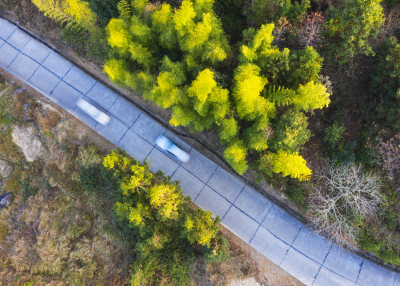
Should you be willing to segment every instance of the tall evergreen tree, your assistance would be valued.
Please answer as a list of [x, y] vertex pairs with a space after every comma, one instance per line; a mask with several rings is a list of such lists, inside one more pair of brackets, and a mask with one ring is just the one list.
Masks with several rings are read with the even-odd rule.
[[331, 7], [330, 13], [330, 17], [326, 24], [326, 37], [329, 42], [325, 47], [326, 54], [335, 61], [340, 64], [347, 64], [356, 56], [360, 54], [369, 55], [375, 54], [368, 41], [374, 38], [377, 34], [380, 26], [382, 25], [384, 16], [382, 7], [380, 4], [382, 0], [347, 0], [341, 2], [340, 6], [336, 8]]

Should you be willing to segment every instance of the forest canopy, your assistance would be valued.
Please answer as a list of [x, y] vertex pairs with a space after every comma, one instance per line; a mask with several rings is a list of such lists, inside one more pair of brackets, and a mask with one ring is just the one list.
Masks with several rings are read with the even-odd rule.
[[[194, 131], [217, 130], [222, 142], [226, 147], [225, 158], [240, 175], [248, 169], [247, 158], [249, 153], [261, 155], [268, 153], [277, 155], [279, 151], [290, 149], [292, 158], [302, 157], [297, 153], [310, 135], [307, 126], [307, 115], [311, 110], [324, 108], [330, 104], [329, 94], [323, 84], [318, 81], [322, 63], [322, 59], [313, 47], [298, 50], [280, 49], [274, 45], [273, 23], [263, 25], [243, 31], [244, 39], [240, 46], [240, 53], [236, 56], [232, 51], [220, 20], [213, 10], [213, 1], [194, 1], [184, 0], [179, 7], [174, 8], [168, 3], [153, 3], [143, 0], [134, 0], [130, 6], [121, 6], [121, 15], [119, 19], [112, 18], [107, 26], [108, 42], [112, 49], [111, 58], [105, 62], [104, 70], [113, 81], [131, 88], [147, 99], [154, 102], [162, 108], [170, 108], [172, 112], [170, 124], [174, 126], [187, 126]], [[280, 119], [283, 115], [289, 113], [294, 117], [302, 118], [303, 124], [296, 125], [295, 130], [284, 132], [285, 129], [292, 128], [290, 120]], [[304, 180], [311, 171], [306, 167], [284, 173]], [[289, 132], [299, 132], [306, 135], [298, 139]], [[233, 60], [239, 64], [231, 70]], [[270, 150], [267, 146], [271, 144], [275, 147]], [[281, 134], [269, 138], [272, 133]], [[280, 144], [274, 143], [282, 137]], [[293, 140], [298, 142], [284, 143]]]
[[[170, 125], [185, 127], [198, 138], [218, 137], [219, 142], [213, 142], [213, 146], [238, 173], [262, 180], [285, 193], [314, 224], [316, 228], [340, 244], [358, 245], [361, 249], [375, 253], [378, 257], [394, 265], [400, 265], [400, 189], [400, 119], [400, 44], [400, 7], [397, 0], [340, 0], [336, 1], [314, 0], [171, 0], [158, 2], [142, 0], [89, 0], [33, 0], [46, 15], [64, 24], [68, 31], [76, 29], [88, 37], [83, 46], [99, 57], [104, 71], [112, 82], [131, 89], [136, 94], [168, 111]], [[357, 201], [361, 201], [368, 212], [359, 211]]]

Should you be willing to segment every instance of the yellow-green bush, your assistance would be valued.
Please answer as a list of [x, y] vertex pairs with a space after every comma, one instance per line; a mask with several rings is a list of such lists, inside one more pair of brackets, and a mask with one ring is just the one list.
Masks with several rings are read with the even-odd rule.
[[135, 248], [136, 258], [133, 268], [131, 281], [132, 285], [143, 285], [158, 284], [162, 281], [168, 285], [187, 285], [189, 281], [189, 268], [197, 255], [205, 255], [211, 260], [217, 260], [225, 257], [226, 247], [220, 247], [223, 245], [222, 238], [218, 235], [219, 227], [219, 217], [214, 221], [210, 212], [206, 212], [200, 209], [195, 210], [189, 207], [189, 199], [184, 196], [179, 186], [165, 178], [151, 173], [147, 165], [138, 162], [121, 151], [113, 151], [104, 158], [103, 164], [106, 170], [112, 173], [120, 185], [120, 198], [114, 206], [116, 213], [124, 223], [129, 224], [138, 232], [137, 242]]
[[80, 29], [84, 29], [89, 31], [95, 29], [96, 24], [97, 20], [97, 16], [92, 11], [89, 6], [89, 3], [84, 1], [78, 0], [31, 0], [38, 8], [41, 11], [47, 16], [54, 20], [67, 25], [67, 27], [75, 27]]

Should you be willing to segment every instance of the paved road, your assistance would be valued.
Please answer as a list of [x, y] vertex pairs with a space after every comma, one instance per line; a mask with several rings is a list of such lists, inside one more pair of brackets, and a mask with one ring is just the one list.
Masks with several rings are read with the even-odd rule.
[[[156, 121], [119, 95], [114, 92], [59, 55], [7, 21], [0, 18], [0, 67], [27, 83], [119, 147], [126, 150], [130, 155], [141, 161], [148, 159], [151, 163], [151, 171], [161, 170], [166, 174], [179, 181], [185, 194], [191, 197], [196, 204], [222, 218], [222, 224], [261, 253], [306, 285], [325, 286], [338, 285], [343, 286], [352, 285], [375, 286], [400, 286], [400, 275], [383, 268], [365, 259], [344, 250], [318, 235], [250, 187], [184, 142]], [[182, 146], [191, 156], [191, 160], [186, 164], [182, 164], [167, 156], [154, 146], [154, 141], [161, 134], [166, 135]], [[76, 101], [81, 98], [92, 101], [103, 107], [111, 117], [110, 123], [106, 126], [99, 124], [76, 107]]]

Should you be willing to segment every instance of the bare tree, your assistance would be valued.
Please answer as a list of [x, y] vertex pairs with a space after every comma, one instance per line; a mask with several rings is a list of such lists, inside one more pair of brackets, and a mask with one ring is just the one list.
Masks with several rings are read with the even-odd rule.
[[300, 26], [295, 29], [298, 39], [299, 44], [303, 47], [311, 46], [315, 47], [319, 47], [322, 42], [322, 35], [321, 37], [323, 26], [324, 18], [321, 12], [312, 12], [310, 15], [309, 13], [304, 21]]
[[400, 8], [396, 7], [394, 7], [386, 12], [385, 15], [384, 21], [381, 27], [377, 38], [380, 40], [387, 38], [396, 34], [396, 32], [400, 30]]
[[376, 215], [377, 207], [382, 201], [379, 191], [381, 187], [380, 178], [376, 175], [362, 171], [361, 167], [354, 164], [340, 165], [328, 164], [322, 169], [316, 172], [316, 186], [310, 196], [310, 213], [312, 216], [312, 221], [318, 228], [319, 232], [324, 232], [331, 236], [332, 239], [339, 244], [347, 243], [352, 244], [355, 239], [356, 231], [354, 226], [360, 218], [368, 218]]
[[381, 161], [381, 165], [383, 169], [387, 172], [388, 177], [391, 181], [399, 178], [400, 166], [400, 136], [398, 135], [385, 142], [379, 142], [379, 152]]
[[286, 40], [285, 37], [286, 33], [290, 30], [292, 26], [286, 17], [281, 17], [277, 22], [273, 31], [274, 39], [273, 43], [276, 45], [278, 45]]

